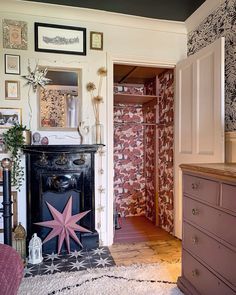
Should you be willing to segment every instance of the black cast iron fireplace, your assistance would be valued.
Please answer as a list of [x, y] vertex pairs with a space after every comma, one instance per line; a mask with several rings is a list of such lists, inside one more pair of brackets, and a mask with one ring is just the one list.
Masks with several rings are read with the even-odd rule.
[[[89, 210], [91, 211], [77, 223], [92, 232], [90, 233], [84, 233], [76, 232], [76, 233], [84, 248], [90, 249], [98, 247], [99, 241], [98, 233], [95, 229], [95, 205], [94, 182], [94, 156], [99, 146], [97, 145], [49, 145], [47, 146], [25, 146], [23, 150], [26, 155], [26, 172], [27, 194], [27, 243], [31, 238], [33, 233], [37, 233], [39, 237], [43, 240], [52, 229], [35, 225], [35, 223], [53, 219], [51, 214], [46, 204], [46, 201], [61, 213], [72, 195], [72, 215]], [[58, 236], [43, 244], [43, 253], [48, 253], [57, 252]], [[80, 249], [80, 246], [70, 237], [70, 247], [71, 251]], [[66, 246], [64, 241], [62, 248], [62, 252], [67, 250]]]

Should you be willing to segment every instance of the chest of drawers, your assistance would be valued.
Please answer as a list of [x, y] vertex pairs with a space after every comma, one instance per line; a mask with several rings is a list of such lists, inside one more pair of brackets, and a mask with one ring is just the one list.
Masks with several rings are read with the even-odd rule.
[[181, 165], [183, 173], [183, 237], [182, 246], [183, 250], [182, 259], [182, 273], [178, 280], [178, 286], [185, 295], [231, 295], [236, 294], [236, 165], [217, 164], [191, 165]]

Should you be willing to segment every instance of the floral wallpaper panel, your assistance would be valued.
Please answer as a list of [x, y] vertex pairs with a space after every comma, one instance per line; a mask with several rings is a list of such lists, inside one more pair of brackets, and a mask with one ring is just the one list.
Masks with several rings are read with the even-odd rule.
[[194, 54], [202, 48], [212, 43], [217, 39], [221, 37], [225, 37], [225, 131], [236, 131], [236, 0], [227, 0], [223, 3], [213, 12], [193, 31], [188, 34], [188, 55]]
[[[116, 209], [123, 216], [137, 216], [145, 214], [146, 206], [145, 187], [144, 164], [144, 142], [143, 144], [144, 133], [143, 126], [138, 123], [143, 123], [143, 113], [141, 105], [132, 105], [118, 104], [114, 106], [114, 183], [114, 189]], [[126, 124], [118, 124], [122, 122], [126, 122]]]
[[174, 126], [174, 75], [173, 70], [168, 70], [159, 76], [160, 88], [158, 104], [159, 110], [158, 144], [158, 156], [157, 154], [158, 163], [157, 167], [158, 173], [158, 189], [159, 225], [167, 231], [172, 233], [174, 224], [173, 219], [173, 203], [174, 199], [173, 192], [174, 183], [173, 174], [173, 154], [174, 136], [173, 132]]

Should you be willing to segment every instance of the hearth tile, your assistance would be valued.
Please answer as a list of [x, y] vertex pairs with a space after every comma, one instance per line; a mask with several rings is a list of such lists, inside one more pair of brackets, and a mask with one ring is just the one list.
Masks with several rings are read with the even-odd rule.
[[90, 267], [91, 263], [83, 258], [79, 258], [74, 261], [69, 262], [66, 266], [66, 271], [76, 271], [85, 270]]
[[110, 253], [109, 252], [108, 248], [104, 247], [100, 247], [102, 248], [97, 248], [90, 251], [90, 253], [94, 256], [95, 254], [95, 256], [104, 254], [104, 255], [108, 256], [106, 255]]
[[34, 276], [39, 274], [39, 265], [37, 264], [38, 265], [27, 264], [24, 269], [24, 277], [29, 277]]
[[40, 273], [38, 274], [52, 274], [54, 273], [63, 271], [63, 266], [64, 268], [63, 262], [61, 262], [61, 260], [56, 261], [58, 262], [53, 261], [47, 262], [42, 263], [40, 266]]
[[79, 271], [88, 269], [93, 268], [98, 268], [116, 265], [111, 255], [108, 247], [102, 247], [97, 249], [89, 250], [84, 249], [77, 251], [73, 251], [69, 254], [66, 252], [61, 253], [63, 254], [58, 255], [54, 253], [44, 255], [44, 259], [42, 263], [36, 265], [28, 264], [25, 269], [25, 277], [40, 275], [50, 274], [64, 271], [68, 272]]
[[73, 252], [72, 250], [70, 254], [68, 254], [68, 256], [69, 260], [73, 260], [73, 261], [78, 258], [82, 258], [86, 256], [87, 255], [87, 251], [85, 250], [78, 250], [80, 251], [75, 250]]
[[91, 261], [91, 268], [100, 268], [102, 267], [113, 266], [114, 264], [113, 258], [112, 260], [110, 257], [102, 258], [101, 256], [98, 258], [96, 258]]
[[45, 254], [43, 257], [45, 262], [46, 261], [52, 261], [56, 260], [61, 259], [61, 256], [63, 256], [56, 253], [52, 252], [51, 254]]

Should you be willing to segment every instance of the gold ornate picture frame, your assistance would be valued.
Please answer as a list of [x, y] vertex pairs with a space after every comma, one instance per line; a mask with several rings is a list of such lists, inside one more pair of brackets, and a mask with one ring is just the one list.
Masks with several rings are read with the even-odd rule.
[[27, 50], [28, 44], [28, 30], [27, 23], [23, 21], [19, 21], [6, 19], [3, 19], [3, 47], [5, 48], [14, 49]]

